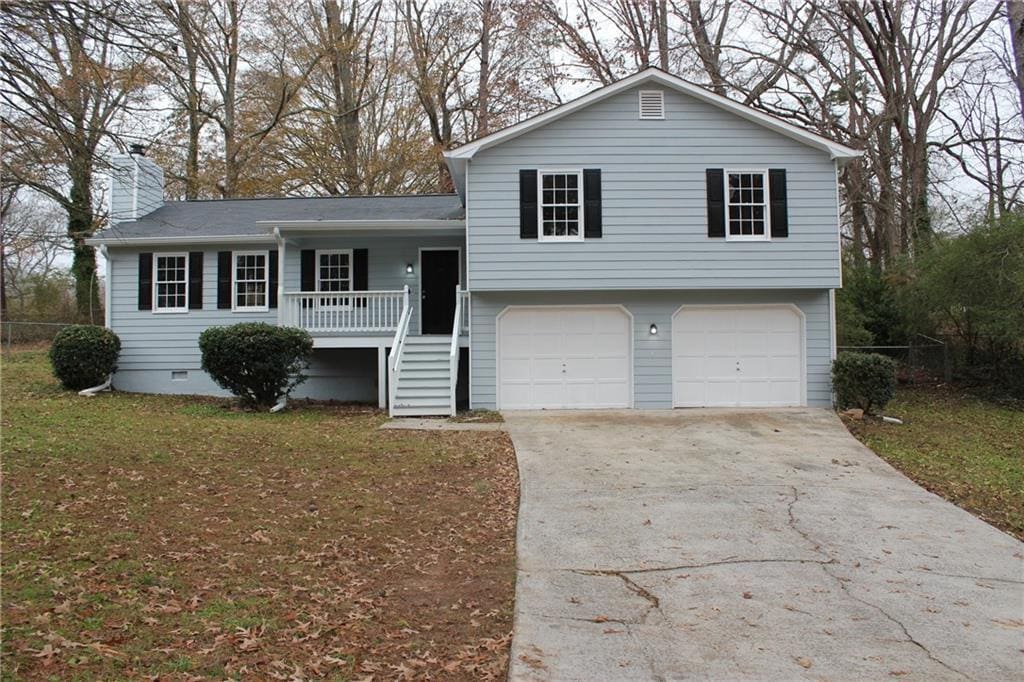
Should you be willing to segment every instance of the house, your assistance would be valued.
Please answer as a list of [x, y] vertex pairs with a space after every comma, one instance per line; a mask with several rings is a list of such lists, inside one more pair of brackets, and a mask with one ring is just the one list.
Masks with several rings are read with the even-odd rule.
[[446, 152], [458, 194], [163, 202], [161, 171], [141, 154], [118, 157], [110, 201], [114, 224], [90, 240], [104, 248], [107, 260], [107, 323], [124, 341], [114, 387], [129, 391], [212, 394], [221, 392], [201, 369], [196, 337], [207, 327], [253, 320], [303, 327], [316, 339], [310, 377], [296, 395], [344, 400], [375, 400], [397, 415], [448, 414], [460, 396], [474, 408], [504, 409], [831, 405], [830, 362], [835, 354], [835, 290], [841, 283], [837, 169], [859, 152], [650, 68], [533, 118]]

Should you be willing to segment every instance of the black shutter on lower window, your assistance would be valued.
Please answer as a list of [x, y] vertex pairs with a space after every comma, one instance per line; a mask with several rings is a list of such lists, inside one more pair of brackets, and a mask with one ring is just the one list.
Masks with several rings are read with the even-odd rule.
[[520, 233], [520, 239], [536, 239], [538, 235], [538, 224], [537, 170], [521, 170], [519, 172]]
[[268, 307], [273, 309], [278, 307], [279, 263], [279, 254], [278, 250], [270, 250], [268, 256]]
[[725, 214], [725, 202], [724, 169], [706, 169], [706, 193], [708, 226], [707, 235], [712, 238], [722, 238], [726, 237], [725, 226], [726, 221]]
[[139, 253], [138, 270], [138, 310], [152, 310], [153, 278], [153, 253]]
[[218, 256], [217, 287], [217, 309], [232, 309], [232, 251], [219, 251]]
[[584, 238], [602, 238], [601, 173], [601, 169], [583, 169], [584, 224]]
[[189, 260], [188, 265], [189, 278], [188, 289], [188, 308], [191, 310], [201, 310], [203, 306], [203, 252], [190, 252], [188, 256]]
[[316, 257], [315, 250], [302, 250], [300, 256], [300, 291], [309, 292], [315, 291], [316, 287]]
[[[353, 252], [353, 290], [358, 291], [366, 291], [369, 289], [368, 284], [368, 249], [355, 249]], [[368, 303], [366, 297], [356, 297], [356, 305], [360, 307], [365, 307]]]
[[788, 219], [786, 169], [768, 169], [771, 233], [771, 238], [788, 238]]

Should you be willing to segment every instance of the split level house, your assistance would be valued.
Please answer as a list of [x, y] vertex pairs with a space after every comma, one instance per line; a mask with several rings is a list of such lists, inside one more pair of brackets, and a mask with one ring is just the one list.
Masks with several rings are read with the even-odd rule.
[[396, 415], [444, 415], [460, 404], [487, 409], [679, 408], [714, 406], [830, 406], [830, 363], [835, 354], [835, 290], [841, 283], [837, 169], [860, 152], [651, 68], [444, 154], [458, 192], [431, 195], [164, 201], [162, 171], [142, 154], [117, 156], [110, 195], [111, 226], [90, 239], [106, 253], [107, 324], [124, 344], [113, 385], [123, 391], [192, 394], [222, 393], [201, 367], [197, 336], [209, 326], [254, 321], [305, 328], [316, 343], [307, 380], [296, 390], [296, 397], [376, 402]]

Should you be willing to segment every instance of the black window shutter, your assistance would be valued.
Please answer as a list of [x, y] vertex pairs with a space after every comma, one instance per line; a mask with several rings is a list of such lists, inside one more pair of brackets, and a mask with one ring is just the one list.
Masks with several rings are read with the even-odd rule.
[[272, 309], [278, 307], [278, 286], [279, 280], [278, 276], [279, 266], [279, 254], [278, 250], [270, 250], [268, 256], [268, 307]]
[[152, 310], [153, 276], [153, 253], [139, 253], [138, 276], [138, 310]]
[[584, 169], [583, 174], [584, 218], [584, 238], [602, 238], [601, 174], [601, 169]]
[[315, 250], [302, 250], [300, 257], [300, 291], [316, 291], [316, 255]]
[[771, 238], [783, 238], [788, 237], [788, 217], [786, 175], [786, 169], [768, 169], [769, 179], [770, 214], [771, 228]]
[[519, 172], [520, 227], [520, 239], [536, 239], [538, 235], [538, 222], [537, 170], [521, 170]]
[[232, 272], [233, 260], [231, 251], [219, 251], [218, 256], [217, 289], [217, 309], [232, 309]]
[[712, 238], [722, 238], [726, 237], [725, 228], [725, 202], [724, 173], [723, 169], [706, 169], [706, 193], [708, 226], [707, 235]]
[[201, 310], [203, 306], [203, 252], [190, 252], [188, 256], [189, 279], [188, 288], [188, 308], [194, 310]]
[[[368, 284], [368, 249], [355, 249], [353, 252], [353, 290], [358, 291], [366, 291], [369, 289]], [[365, 307], [368, 303], [366, 297], [356, 297], [356, 305], [360, 307]]]

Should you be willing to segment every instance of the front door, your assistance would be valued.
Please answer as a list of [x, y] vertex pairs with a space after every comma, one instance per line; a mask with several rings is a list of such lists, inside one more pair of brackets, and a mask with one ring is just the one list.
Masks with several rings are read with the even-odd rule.
[[458, 249], [447, 249], [443, 250], [424, 250], [420, 252], [421, 288], [420, 286], [421, 334], [450, 334], [453, 326], [456, 301], [455, 294], [455, 287], [460, 284], [460, 254]]

